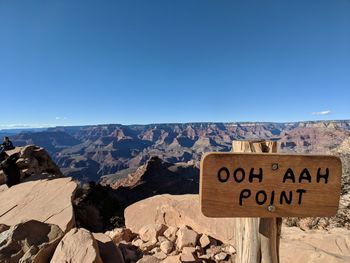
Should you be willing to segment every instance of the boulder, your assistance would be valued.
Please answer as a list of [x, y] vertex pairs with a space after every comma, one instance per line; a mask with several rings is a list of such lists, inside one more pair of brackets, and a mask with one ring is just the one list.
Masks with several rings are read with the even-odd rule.
[[185, 247], [195, 247], [198, 239], [198, 234], [194, 231], [186, 227], [181, 227], [176, 234], [177, 236], [176, 244], [179, 249], [181, 249]]
[[280, 249], [280, 261], [284, 263], [304, 262], [313, 263], [341, 263], [350, 262], [350, 231], [345, 229], [333, 229], [329, 231], [314, 230], [312, 231], [303, 231], [295, 227], [282, 227], [282, 235]]
[[72, 201], [77, 185], [71, 178], [60, 178], [52, 180], [41, 180], [22, 183], [2, 191], [0, 191], [0, 200], [6, 200], [6, 202], [0, 202], [0, 224], [15, 225], [25, 221], [35, 220], [51, 224], [55, 224], [59, 226], [63, 232], [69, 231], [75, 224]]
[[0, 262], [8, 263], [17, 262], [31, 262], [36, 263], [49, 262], [54, 252], [57, 245], [60, 241], [64, 234], [60, 228], [56, 225], [43, 223], [35, 220], [31, 220], [26, 222], [15, 225], [0, 233]]
[[115, 245], [110, 237], [102, 233], [93, 233], [93, 236], [97, 242], [101, 258], [103, 262], [104, 263], [124, 263], [124, 259], [122, 254], [119, 248]]
[[77, 262], [92, 263], [103, 263], [103, 262], [100, 256], [98, 244], [92, 234], [87, 230], [82, 228], [78, 229], [73, 227], [63, 238], [58, 245], [52, 258], [51, 263]]
[[152, 197], [135, 203], [126, 208], [125, 213], [124, 211], [126, 227], [137, 233], [144, 225], [151, 224], [163, 224], [170, 226], [181, 227], [187, 225], [197, 232], [206, 234], [225, 243], [228, 243], [234, 245], [234, 227], [235, 223], [233, 218], [208, 218], [203, 215], [200, 210], [199, 195], [171, 195], [165, 194]]

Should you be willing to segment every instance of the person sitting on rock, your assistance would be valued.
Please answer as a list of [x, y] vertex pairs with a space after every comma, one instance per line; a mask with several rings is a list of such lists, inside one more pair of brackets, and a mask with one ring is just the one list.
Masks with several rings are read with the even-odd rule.
[[3, 151], [11, 150], [15, 148], [13, 145], [14, 144], [10, 141], [9, 137], [5, 136], [2, 144], [1, 145], [1, 149], [2, 147]]
[[5, 136], [3, 142], [0, 146], [0, 161], [3, 161], [6, 157], [5, 151], [14, 149], [16, 147], [14, 147], [12, 142], [10, 141], [9, 137]]

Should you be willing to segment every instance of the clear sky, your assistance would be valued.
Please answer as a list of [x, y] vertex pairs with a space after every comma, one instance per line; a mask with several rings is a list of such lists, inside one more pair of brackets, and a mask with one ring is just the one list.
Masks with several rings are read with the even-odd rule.
[[36, 126], [49, 125], [72, 125], [106, 123], [120, 123], [124, 124], [141, 123], [176, 122], [287, 121], [326, 119], [350, 119], [350, 0], [255, 1], [231, 0], [157, 0], [94, 1], [86, 0], [29, 1], [0, 0], [0, 84], [2, 113], [0, 117], [0, 128], [24, 125]]

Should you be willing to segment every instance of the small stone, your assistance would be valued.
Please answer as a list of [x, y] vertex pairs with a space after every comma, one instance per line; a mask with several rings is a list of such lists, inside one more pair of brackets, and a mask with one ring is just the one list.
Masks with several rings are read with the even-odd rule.
[[215, 255], [221, 252], [221, 247], [216, 246], [212, 246], [206, 250], [206, 254], [213, 258]]
[[209, 237], [210, 241], [210, 246], [218, 246], [219, 245], [219, 241], [211, 237]]
[[171, 253], [173, 250], [174, 246], [173, 242], [166, 240], [167, 241], [163, 241], [160, 245], [160, 247], [161, 251], [162, 251], [167, 254]]
[[158, 242], [157, 241], [158, 236], [162, 235], [166, 229], [166, 226], [162, 224], [151, 224], [145, 226], [140, 229], [139, 234], [140, 238], [145, 242], [152, 241]]
[[184, 247], [182, 250], [182, 254], [192, 254], [196, 252], [196, 249], [193, 247]]
[[172, 255], [174, 256], [169, 256], [162, 261], [162, 263], [178, 263], [182, 262], [180, 260], [180, 256], [178, 255]]
[[176, 234], [178, 230], [178, 228], [173, 226], [171, 226], [164, 232], [164, 236], [169, 240], [173, 242], [175, 242], [176, 238]]
[[157, 244], [156, 240], [151, 240], [151, 241], [144, 243], [141, 244], [140, 249], [146, 251], [150, 251], [154, 248], [155, 248]]
[[136, 262], [139, 263], [159, 263], [160, 261], [160, 260], [153, 256], [147, 255], [145, 256]]
[[176, 243], [178, 248], [181, 249], [184, 247], [186, 247], [190, 246], [195, 247], [197, 242], [198, 236], [198, 234], [194, 231], [186, 227], [182, 227], [176, 232], [177, 238]]
[[109, 236], [113, 241], [115, 244], [119, 244], [121, 241], [130, 242], [136, 237], [136, 234], [131, 231], [130, 229], [124, 228], [117, 228], [111, 231], [107, 231], [105, 234]]
[[164, 260], [167, 256], [164, 252], [160, 251], [160, 252], [155, 253], [153, 256], [160, 260]]
[[200, 237], [199, 242], [200, 246], [203, 248], [205, 248], [210, 245], [211, 242], [210, 241], [209, 237], [206, 235], [204, 234]]
[[176, 247], [169, 255], [169, 256], [173, 256], [181, 254], [180, 253], [177, 249]]
[[161, 250], [159, 247], [154, 247], [156, 248], [153, 248], [150, 252], [154, 254], [162, 251]]
[[133, 245], [137, 247], [141, 247], [143, 245], [143, 241], [142, 240], [138, 238], [139, 239], [136, 239], [132, 241], [132, 245]]
[[159, 243], [161, 243], [165, 241], [169, 241], [168, 240], [167, 238], [163, 236], [159, 236], [157, 239]]
[[181, 262], [195, 262], [196, 260], [196, 259], [193, 254], [181, 254], [180, 257]]
[[198, 255], [200, 255], [204, 254], [204, 249], [200, 246], [197, 245], [195, 249], [196, 249]]
[[214, 256], [215, 260], [219, 260], [217, 261], [222, 260], [226, 260], [224, 259], [228, 256], [227, 255], [225, 252], [221, 252], [219, 253]]
[[236, 254], [236, 249], [231, 245], [226, 245], [227, 246], [224, 246], [223, 250], [225, 253], [232, 254], [230, 255]]

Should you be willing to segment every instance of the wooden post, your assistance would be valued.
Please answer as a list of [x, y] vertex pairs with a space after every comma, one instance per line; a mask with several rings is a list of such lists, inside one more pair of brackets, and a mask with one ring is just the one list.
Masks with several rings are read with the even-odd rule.
[[[281, 228], [281, 218], [235, 218], [236, 223], [235, 226], [235, 239], [237, 254], [236, 262], [245, 263], [279, 263], [279, 243]], [[234, 152], [276, 153], [277, 151], [277, 142], [260, 140], [258, 141], [232, 141], [232, 152]]]

